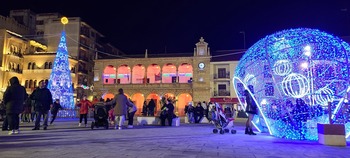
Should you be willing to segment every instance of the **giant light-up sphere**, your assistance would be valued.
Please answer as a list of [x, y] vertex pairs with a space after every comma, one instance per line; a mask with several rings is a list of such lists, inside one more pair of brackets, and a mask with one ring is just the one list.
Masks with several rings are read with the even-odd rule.
[[[349, 87], [349, 58], [350, 46], [340, 38], [316, 29], [303, 28], [285, 30], [269, 35], [257, 42], [245, 52], [236, 68], [233, 82], [234, 88], [243, 108], [245, 107], [245, 99], [243, 91], [247, 89], [250, 93], [254, 95], [254, 100], [258, 106], [258, 114], [253, 118], [253, 123], [258, 130], [264, 132], [268, 132], [273, 136], [289, 139], [295, 139], [318, 140], [317, 123], [329, 123], [329, 114], [325, 106], [331, 100], [331, 111], [330, 113], [333, 123], [340, 123], [345, 124], [347, 138], [350, 134], [350, 122], [343, 122], [339, 120], [350, 120], [347, 115], [343, 115], [345, 105], [344, 100], [348, 97], [347, 90]], [[299, 105], [295, 105], [297, 101]]]

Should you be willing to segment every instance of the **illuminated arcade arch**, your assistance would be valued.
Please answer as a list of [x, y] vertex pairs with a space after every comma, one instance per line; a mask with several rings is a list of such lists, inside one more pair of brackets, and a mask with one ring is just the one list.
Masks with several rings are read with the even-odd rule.
[[141, 84], [145, 82], [145, 67], [143, 65], [139, 64], [138, 64], [134, 66], [132, 70], [132, 83], [135, 84]]
[[117, 74], [117, 80], [118, 84], [130, 84], [131, 78], [130, 79], [131, 75], [131, 71], [129, 66], [124, 64], [125, 65], [120, 65], [122, 66], [118, 67]]
[[116, 68], [114, 66], [110, 65], [106, 66], [103, 72], [103, 84], [116, 84]]
[[159, 116], [160, 108], [161, 108], [160, 101], [161, 99], [159, 95], [155, 93], [152, 93], [148, 95], [146, 99], [147, 105], [152, 98], [155, 102], [156, 106], [155, 110], [155, 114]]
[[162, 78], [160, 66], [156, 64], [152, 64], [148, 66], [147, 71], [147, 81], [145, 82], [150, 83], [161, 83], [161, 78]]
[[131, 100], [133, 101], [137, 108], [137, 110], [135, 114], [136, 115], [138, 116], [141, 115], [143, 104], [145, 100], [145, 99], [144, 95], [140, 93], [136, 93], [132, 95], [132, 99]]
[[176, 66], [173, 64], [169, 63], [165, 65], [164, 65], [162, 69], [162, 83], [176, 83], [177, 77], [177, 73]]
[[192, 65], [187, 63], [184, 63], [180, 65], [178, 69], [179, 84], [180, 83], [189, 83], [190, 79], [191, 80], [193, 76], [193, 69]]
[[112, 100], [114, 98], [114, 94], [112, 93], [106, 93], [102, 95], [102, 97], [104, 100], [105, 101], [108, 99]]
[[179, 95], [176, 103], [176, 112], [178, 112], [178, 116], [185, 116], [185, 114], [184, 110], [185, 106], [189, 104], [189, 102], [192, 102], [192, 96], [190, 94], [186, 93], [183, 93]]

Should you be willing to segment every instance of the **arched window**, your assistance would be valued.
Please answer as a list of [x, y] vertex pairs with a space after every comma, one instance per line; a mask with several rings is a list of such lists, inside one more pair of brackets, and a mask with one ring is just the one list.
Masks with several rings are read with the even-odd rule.
[[37, 80], [34, 80], [34, 88], [38, 87], [37, 86]]
[[52, 62], [49, 62], [49, 69], [52, 69]]
[[143, 65], [139, 64], [135, 65], [132, 69], [132, 83], [139, 84], [146, 83], [145, 78], [145, 67]]
[[33, 80], [30, 80], [29, 83], [29, 88], [33, 88]]
[[32, 64], [32, 69], [35, 69], [36, 63], [34, 61]]
[[44, 67], [44, 69], [48, 69], [49, 67], [49, 66], [48, 62], [45, 62]]
[[117, 70], [117, 83], [120, 84], [130, 84], [131, 78], [130, 79], [131, 75], [131, 71], [129, 66], [124, 64], [125, 65], [121, 65]]
[[169, 63], [165, 65], [164, 65], [162, 69], [162, 83], [177, 83], [177, 70], [175, 65], [170, 63]]
[[28, 85], [29, 87], [28, 83], [29, 85], [29, 81], [27, 80], [25, 80], [25, 88], [29, 88]]
[[116, 82], [116, 68], [114, 67], [115, 66], [109, 65], [106, 67], [105, 68], [103, 72], [103, 84], [116, 84], [117, 80]]
[[152, 65], [148, 66], [147, 71], [147, 78], [146, 83], [160, 83], [162, 78], [161, 73], [160, 66], [156, 64], [150, 64]]
[[28, 64], [28, 69], [32, 69], [31, 68], [32, 63], [30, 61]]
[[179, 84], [180, 83], [191, 83], [191, 80], [193, 76], [193, 70], [192, 65], [191, 65], [187, 63], [184, 63], [180, 65], [178, 69]]

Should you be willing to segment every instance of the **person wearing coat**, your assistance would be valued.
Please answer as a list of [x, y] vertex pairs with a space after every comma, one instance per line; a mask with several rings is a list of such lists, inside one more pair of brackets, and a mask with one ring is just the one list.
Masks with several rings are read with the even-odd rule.
[[55, 103], [54, 101], [52, 108], [51, 109], [52, 118], [50, 124], [51, 125], [52, 125], [57, 116], [59, 109], [63, 109], [63, 108], [60, 103], [59, 99], [55, 99]]
[[166, 103], [162, 106], [161, 111], [162, 111], [160, 116], [161, 122], [161, 126], [165, 126], [165, 121], [167, 118], [168, 122], [168, 125], [171, 126], [172, 126], [172, 120], [174, 117], [174, 106], [171, 101], [170, 99], [166, 99]]
[[3, 101], [6, 107], [6, 120], [8, 121], [9, 131], [8, 135], [17, 134], [19, 133], [19, 114], [24, 111], [23, 110], [23, 105], [28, 96], [24, 87], [19, 84], [19, 81], [17, 77], [12, 77], [10, 80], [10, 85], [6, 90], [3, 97]]
[[254, 101], [252, 96], [250, 94], [248, 90], [244, 90], [244, 94], [246, 98], [245, 97], [246, 103], [246, 113], [248, 113], [248, 118], [246, 122], [245, 134], [254, 135], [256, 135], [257, 134], [253, 132], [252, 127], [252, 121], [254, 117], [257, 113], [257, 107], [255, 101]]
[[134, 116], [137, 110], [137, 108], [135, 104], [131, 101], [129, 102], [132, 103], [132, 106], [129, 106], [128, 109], [128, 128], [133, 128], [133, 124]]
[[39, 83], [39, 87], [33, 91], [33, 92], [30, 96], [30, 98], [32, 101], [36, 115], [35, 126], [32, 130], [38, 130], [40, 129], [40, 125], [41, 117], [42, 115], [44, 117], [43, 128], [45, 130], [47, 130], [48, 122], [48, 116], [51, 105], [52, 107], [53, 101], [52, 94], [48, 88], [46, 88], [46, 85], [44, 81], [40, 81]]
[[113, 99], [109, 102], [105, 103], [105, 105], [112, 105], [112, 107], [114, 107], [115, 125], [115, 129], [117, 129], [121, 130], [125, 120], [125, 117], [127, 113], [128, 107], [132, 107], [133, 105], [129, 100], [124, 93], [122, 88], [121, 87], [118, 91], [118, 94], [115, 95]]
[[87, 97], [88, 96], [84, 95], [80, 102], [78, 102], [76, 106], [79, 107], [80, 107], [79, 113], [80, 113], [79, 127], [81, 126], [82, 120], [84, 118], [85, 127], [87, 127], [87, 115], [90, 107], [91, 109], [93, 104], [92, 105], [92, 101], [91, 103], [88, 99], [87, 101]]

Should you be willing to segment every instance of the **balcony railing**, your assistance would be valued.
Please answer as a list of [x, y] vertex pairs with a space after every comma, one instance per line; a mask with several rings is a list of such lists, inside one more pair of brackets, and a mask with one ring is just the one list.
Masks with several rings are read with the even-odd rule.
[[218, 91], [214, 91], [214, 96], [230, 96], [230, 91], [224, 90], [220, 90]]
[[160, 83], [156, 84], [104, 84], [102, 85], [98, 84], [94, 84], [95, 89], [98, 88], [109, 88], [120, 87], [128, 89], [164, 89], [192, 89], [192, 84], [188, 83]]
[[225, 72], [227, 73], [214, 74], [213, 78], [216, 79], [230, 79], [230, 72]]
[[23, 70], [21, 69], [10, 69], [5, 71], [9, 72], [13, 72], [21, 74], [23, 73]]
[[24, 58], [23, 57], [22, 53], [13, 51], [14, 52], [8, 52], [8, 55], [13, 55], [20, 58]]

